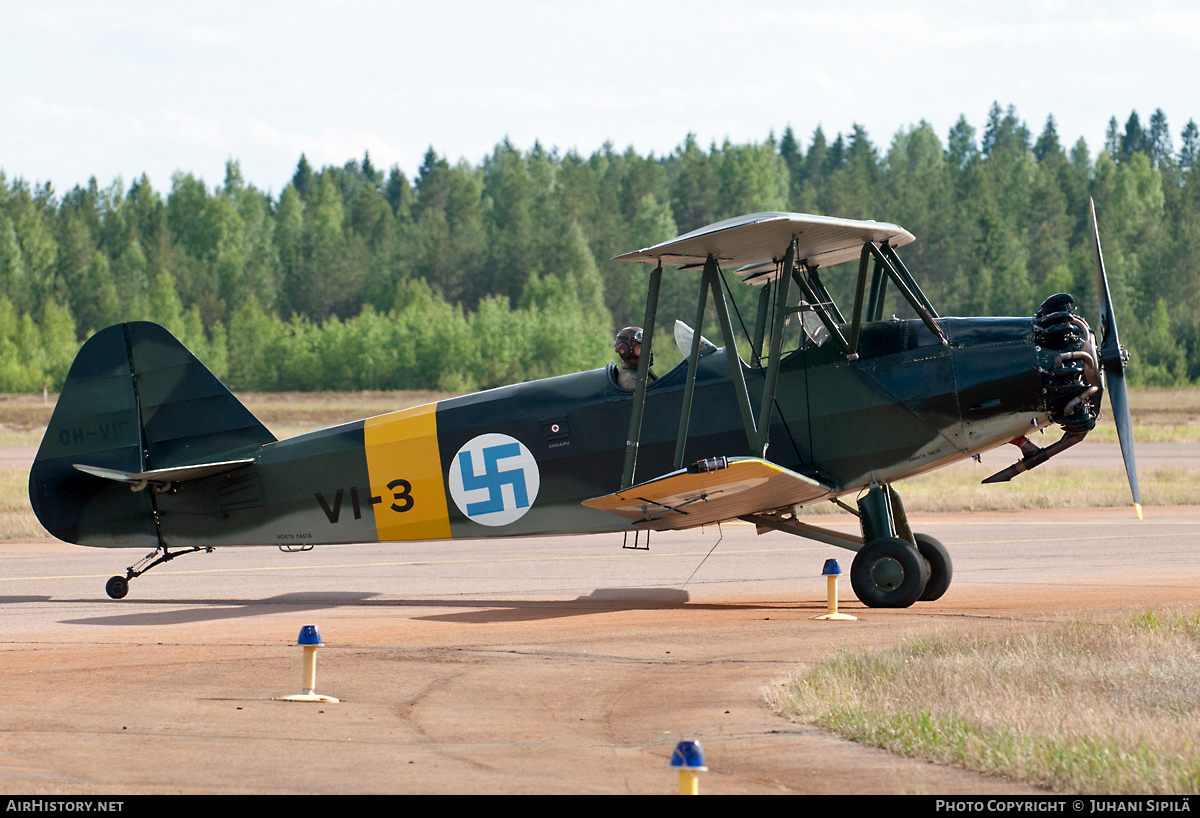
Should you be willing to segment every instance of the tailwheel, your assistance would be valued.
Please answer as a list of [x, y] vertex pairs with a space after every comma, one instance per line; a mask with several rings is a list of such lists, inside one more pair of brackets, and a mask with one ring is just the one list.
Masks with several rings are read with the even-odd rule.
[[920, 601], [932, 601], [940, 598], [948, 589], [952, 581], [953, 567], [950, 556], [945, 546], [938, 540], [926, 534], [916, 533], [914, 537], [919, 552], [926, 562], [928, 569], [928, 577]]
[[106, 584], [105, 589], [108, 596], [114, 599], [122, 599], [128, 594], [130, 580], [140, 576], [153, 567], [181, 556], [202, 551], [210, 554], [214, 549], [210, 546], [197, 546], [172, 552], [164, 545], [161, 545], [140, 561], [127, 569], [127, 573], [124, 577], [117, 575], [110, 578]]
[[126, 578], [118, 575], [110, 578], [107, 582], [105, 588], [107, 595], [113, 599], [122, 599], [127, 595], [129, 587], [128, 582]]
[[859, 600], [869, 607], [906, 608], [921, 599], [926, 587], [928, 570], [925, 560], [916, 547], [904, 540], [891, 537], [880, 537], [871, 541], [856, 555], [851, 568], [851, 582], [854, 591]]

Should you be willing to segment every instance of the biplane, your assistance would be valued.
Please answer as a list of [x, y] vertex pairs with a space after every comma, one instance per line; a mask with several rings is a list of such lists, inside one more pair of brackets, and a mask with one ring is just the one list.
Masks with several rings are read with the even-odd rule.
[[[133, 578], [178, 556], [225, 546], [276, 546], [304, 551], [316, 544], [616, 533], [635, 536], [736, 520], [849, 549], [853, 590], [868, 607], [903, 607], [942, 596], [953, 578], [950, 554], [935, 538], [911, 530], [896, 482], [1009, 443], [1019, 446], [1020, 459], [983, 482], [1006, 481], [1080, 442], [1097, 423], [1104, 387], [1109, 389], [1135, 505], [1141, 517], [1123, 371], [1128, 357], [1119, 344], [1092, 207], [1099, 300], [1099, 338], [1068, 293], [1050, 296], [1032, 317], [940, 317], [896, 252], [915, 238], [896, 224], [777, 212], [757, 213], [723, 221], [615, 259], [651, 265], [636, 387], [621, 388], [615, 366], [507, 386], [278, 440], [179, 342], [155, 323], [129, 322], [103, 329], [84, 343], [69, 372], [30, 474], [30, 503], [43, 526], [58, 539], [89, 546], [150, 549], [148, 555], [106, 584], [108, 596], [123, 599]], [[703, 270], [693, 328], [677, 322], [683, 361], [654, 379], [649, 377], [664, 267]], [[738, 353], [726, 272], [760, 288], [752, 331], [742, 324], [749, 360]], [[801, 507], [831, 501], [859, 519], [859, 534], [842, 533], [802, 519]], [[858, 259], [852, 298], [839, 307], [818, 271]], [[711, 343], [701, 333], [711, 299], [724, 346]], [[1029, 437], [1051, 425], [1062, 427], [1062, 438], [1042, 448]], [[915, 317], [884, 316], [889, 294]]]

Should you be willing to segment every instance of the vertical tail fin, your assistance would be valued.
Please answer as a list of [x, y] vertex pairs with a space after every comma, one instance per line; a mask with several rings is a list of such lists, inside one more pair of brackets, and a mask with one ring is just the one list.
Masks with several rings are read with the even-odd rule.
[[52, 535], [70, 542], [112, 546], [155, 546], [159, 543], [152, 492], [130, 492], [128, 487], [75, 470], [74, 464], [136, 472], [229, 459], [252, 451], [276, 439], [205, 366], [165, 329], [148, 321], [114, 325], [95, 334], [82, 347], [70, 369], [30, 475], [30, 500], [37, 517]]

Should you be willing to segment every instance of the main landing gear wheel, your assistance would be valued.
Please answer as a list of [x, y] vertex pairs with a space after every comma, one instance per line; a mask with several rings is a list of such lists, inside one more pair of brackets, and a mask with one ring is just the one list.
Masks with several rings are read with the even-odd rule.
[[904, 540], [888, 537], [883, 537], [870, 541], [854, 558], [851, 569], [851, 582], [854, 591], [859, 600], [869, 607], [905, 608], [910, 606], [921, 598], [925, 590], [928, 571], [926, 563], [918, 549]]
[[950, 586], [952, 580], [953, 568], [950, 556], [944, 545], [938, 540], [926, 534], [916, 533], [914, 537], [919, 553], [925, 560], [928, 566], [928, 577], [924, 591], [920, 597], [920, 601], [932, 601], [940, 598]]
[[110, 578], [106, 584], [105, 588], [107, 595], [113, 599], [122, 599], [128, 594], [129, 584], [125, 577], [117, 575]]

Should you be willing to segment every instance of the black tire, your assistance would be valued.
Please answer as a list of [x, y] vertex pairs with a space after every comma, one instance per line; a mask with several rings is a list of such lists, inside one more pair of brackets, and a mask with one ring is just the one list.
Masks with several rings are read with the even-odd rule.
[[884, 608], [906, 608], [918, 601], [925, 590], [927, 574], [926, 563], [916, 548], [905, 540], [883, 537], [871, 541], [856, 555], [851, 568], [851, 582], [854, 591], [859, 600], [869, 607]]
[[951, 583], [953, 574], [953, 565], [948, 551], [940, 541], [926, 534], [916, 533], [914, 537], [917, 544], [918, 551], [928, 564], [928, 577], [924, 592], [920, 597], [920, 601], [932, 601], [940, 598], [948, 589]]
[[121, 576], [113, 576], [107, 582], [105, 588], [107, 594], [113, 599], [122, 599], [127, 595], [129, 586], [126, 578]]

